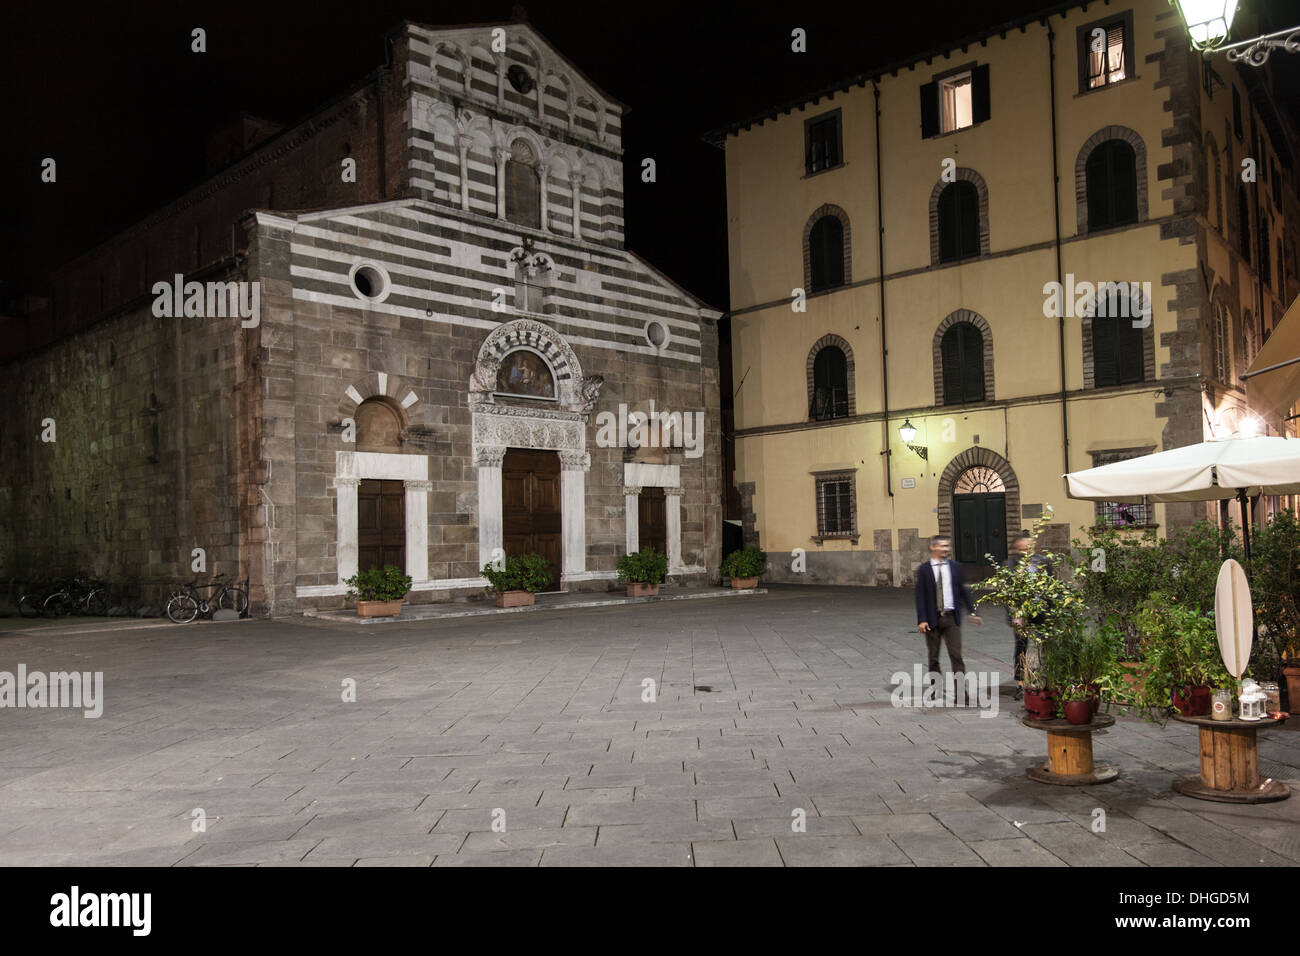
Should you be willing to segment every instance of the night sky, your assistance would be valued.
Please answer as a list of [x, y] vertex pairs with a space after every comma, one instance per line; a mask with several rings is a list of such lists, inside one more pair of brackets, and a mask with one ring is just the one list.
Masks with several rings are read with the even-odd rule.
[[[4, 247], [0, 270], [0, 309], [23, 291], [45, 292], [49, 267], [83, 252], [202, 181], [206, 137], [242, 110], [290, 124], [359, 81], [384, 60], [383, 34], [404, 18], [441, 26], [509, 20], [512, 3], [326, 0], [188, 4], [141, 1], [96, 4], [10, 3], [0, 27], [0, 71], [4, 71], [7, 136], [0, 163]], [[701, 141], [701, 134], [846, 77], [1049, 6], [1041, 0], [823, 4], [686, 3], [657, 0], [635, 3], [525, 3], [532, 24], [605, 92], [631, 107], [624, 128], [627, 245], [712, 306], [728, 308], [723, 152]], [[1278, 28], [1300, 23], [1300, 0], [1281, 0], [1265, 4]], [[1287, 74], [1289, 90], [1300, 90], [1300, 56], [1273, 55]], [[642, 156], [655, 157], [659, 181], [643, 185], [637, 172]], [[40, 162], [47, 155], [58, 160], [58, 184], [40, 183]], [[208, 53], [190, 53], [190, 30], [199, 25], [207, 30]], [[792, 53], [789, 33], [797, 26], [808, 31], [808, 53]]]

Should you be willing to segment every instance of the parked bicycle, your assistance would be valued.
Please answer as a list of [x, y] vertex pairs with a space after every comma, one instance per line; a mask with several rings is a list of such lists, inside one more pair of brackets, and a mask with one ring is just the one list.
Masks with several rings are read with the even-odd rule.
[[18, 610], [23, 617], [53, 617], [75, 613], [106, 617], [110, 604], [109, 588], [100, 582], [94, 581], [79, 576], [73, 579], [32, 587], [19, 598]]
[[[242, 617], [248, 612], [248, 599], [246, 591], [241, 588], [228, 585], [222, 579], [225, 575], [217, 575], [214, 583], [201, 585], [196, 581], [188, 582], [181, 591], [174, 592], [167, 603], [166, 612], [169, 619], [176, 623], [185, 624], [193, 621], [201, 614], [206, 617], [218, 609], [234, 610]], [[200, 589], [212, 589], [212, 593], [205, 596], [198, 593]]]

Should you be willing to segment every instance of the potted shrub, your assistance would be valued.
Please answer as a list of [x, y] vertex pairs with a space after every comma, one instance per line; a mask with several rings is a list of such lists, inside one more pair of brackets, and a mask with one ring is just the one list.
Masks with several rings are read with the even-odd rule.
[[495, 568], [491, 564], [484, 566], [481, 573], [497, 593], [496, 604], [500, 607], [528, 606], [535, 604], [535, 593], [545, 587], [549, 580], [548, 562], [536, 552], [507, 557], [502, 568]]
[[627, 593], [629, 597], [658, 596], [660, 583], [665, 580], [667, 573], [667, 562], [666, 555], [651, 546], [646, 546], [635, 553], [622, 555], [617, 565], [618, 579], [627, 584]]
[[1064, 688], [1061, 693], [1064, 717], [1070, 724], [1081, 725], [1091, 724], [1094, 712], [1092, 690], [1087, 685], [1075, 684]]
[[732, 589], [749, 589], [757, 586], [759, 577], [766, 571], [767, 562], [765, 551], [755, 546], [751, 546], [729, 554], [723, 561], [720, 569], [722, 576], [730, 578]]
[[1207, 716], [1210, 712], [1211, 693], [1214, 687], [1226, 686], [1232, 681], [1221, 661], [1213, 617], [1193, 607], [1178, 603], [1168, 594], [1156, 591], [1141, 607], [1136, 618], [1143, 658], [1138, 670], [1142, 683], [1140, 691], [1134, 694], [1134, 700], [1139, 708], [1159, 718], [1168, 714], [1171, 705], [1184, 716]]
[[409, 592], [412, 579], [395, 566], [387, 565], [383, 569], [373, 568], [355, 574], [344, 582], [348, 587], [347, 597], [351, 600], [355, 600], [359, 617], [396, 617], [400, 615], [405, 595]]

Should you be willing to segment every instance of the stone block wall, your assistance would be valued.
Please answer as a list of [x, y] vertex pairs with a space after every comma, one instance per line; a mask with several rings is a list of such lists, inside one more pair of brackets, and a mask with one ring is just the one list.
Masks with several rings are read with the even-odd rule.
[[[0, 578], [88, 573], [137, 594], [147, 602], [161, 603], [172, 584], [223, 572], [234, 578], [241, 574], [237, 499], [238, 409], [244, 400], [238, 372], [247, 333], [236, 318], [156, 318], [145, 304], [5, 365], [0, 371], [16, 396], [0, 413], [0, 446], [7, 450], [0, 467]], [[199, 547], [205, 551], [206, 573], [192, 570], [191, 551]], [[43, 420], [53, 419], [54, 442], [42, 442]], [[214, 281], [239, 280], [239, 273], [209, 276]]]

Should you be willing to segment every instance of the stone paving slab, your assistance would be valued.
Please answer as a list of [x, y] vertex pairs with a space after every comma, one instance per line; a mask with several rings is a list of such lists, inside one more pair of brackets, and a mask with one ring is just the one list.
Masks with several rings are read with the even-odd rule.
[[[910, 670], [923, 653], [907, 591], [776, 587], [741, 601], [685, 601], [558, 608], [544, 615], [399, 620], [381, 628], [315, 618], [206, 625], [177, 642], [173, 625], [27, 627], [0, 621], [0, 650], [30, 670], [92, 669], [105, 673], [105, 715], [90, 721], [74, 710], [0, 709], [0, 862], [7, 865], [276, 866], [1043, 866], [1300, 865], [1300, 799], [1258, 806], [1209, 804], [1172, 793], [1172, 779], [1197, 769], [1196, 736], [1180, 725], [1158, 726], [1124, 718], [1096, 738], [1098, 757], [1120, 767], [1120, 780], [1094, 789], [1033, 784], [1024, 770], [1044, 760], [1042, 735], [1020, 725], [1009, 692], [1011, 634], [994, 616], [965, 635], [968, 660], [1002, 673], [1005, 688], [993, 719], [968, 708], [894, 708], [890, 674]], [[1300, 725], [1261, 734], [1262, 770], [1300, 789]], [[357, 681], [357, 701], [344, 704], [338, 690], [344, 677]], [[645, 677], [656, 680], [656, 701], [641, 700]], [[1108, 814], [1105, 832], [1091, 831], [1098, 808]], [[207, 816], [203, 833], [190, 828], [197, 808]]]

